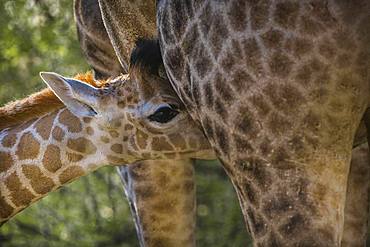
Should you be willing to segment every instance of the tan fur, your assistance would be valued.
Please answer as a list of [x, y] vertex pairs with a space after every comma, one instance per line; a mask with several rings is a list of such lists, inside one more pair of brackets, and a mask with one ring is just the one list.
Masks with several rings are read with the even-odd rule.
[[[0, 129], [4, 129], [33, 119], [63, 107], [63, 104], [49, 88], [44, 89], [35, 93], [23, 99], [8, 103], [8, 104], [0, 108]], [[74, 78], [85, 82], [96, 87], [101, 87], [106, 84], [106, 81], [95, 81], [91, 72], [88, 72], [84, 74], [77, 74]]]

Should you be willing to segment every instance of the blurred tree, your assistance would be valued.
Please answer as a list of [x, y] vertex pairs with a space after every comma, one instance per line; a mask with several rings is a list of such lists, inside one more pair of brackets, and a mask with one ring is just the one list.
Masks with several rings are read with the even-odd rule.
[[[110, 168], [104, 168], [59, 190], [23, 212], [11, 220], [0, 228], [0, 246], [138, 246], [134, 225], [123, 192], [119, 178], [114, 169]], [[73, 17], [72, 0], [0, 0], [0, 105], [12, 100], [23, 97], [44, 87], [38, 75], [39, 71], [55, 71], [64, 75], [69, 76], [88, 70], [88, 66], [83, 59], [77, 39]], [[197, 241], [198, 246], [245, 246], [250, 245], [250, 241], [246, 237], [244, 224], [235, 193], [221, 166], [214, 162], [199, 162], [196, 167], [198, 208]]]

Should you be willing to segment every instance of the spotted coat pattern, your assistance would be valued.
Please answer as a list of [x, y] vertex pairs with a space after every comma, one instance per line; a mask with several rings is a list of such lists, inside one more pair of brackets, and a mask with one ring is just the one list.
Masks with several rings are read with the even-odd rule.
[[355, 133], [369, 101], [370, 61], [369, 42], [370, 4], [366, 1], [347, 2], [339, 1], [240, 1], [179, 1], [163, 0], [158, 2], [158, 16], [159, 36], [166, 69], [174, 88], [194, 118], [202, 127], [232, 180], [238, 194], [245, 220], [257, 246], [295, 245], [322, 246], [340, 246], [343, 230], [345, 199], [352, 145]]
[[[202, 133], [186, 112], [181, 113], [176, 117], [177, 121], [165, 128], [156, 128], [154, 124], [149, 123], [147, 118], [140, 113], [144, 105], [157, 102], [167, 102], [174, 93], [168, 83], [157, 77], [139, 70], [132, 70], [130, 74], [117, 77], [106, 84], [102, 91], [104, 95], [102, 103], [106, 102], [106, 111], [115, 111], [119, 112], [118, 118], [110, 119], [109, 124], [99, 118], [93, 117], [78, 117], [70, 112], [67, 108], [63, 107], [40, 117], [32, 119], [25, 123], [9, 127], [0, 131], [0, 222], [4, 222], [34, 202], [45, 196], [50, 192], [75, 179], [108, 164], [113, 165], [129, 164], [139, 160], [172, 160], [202, 157], [209, 154], [210, 149], [208, 141], [204, 137]], [[193, 185], [189, 184], [179, 190], [191, 189]], [[185, 176], [190, 171], [184, 171]], [[151, 80], [149, 87], [147, 80]], [[177, 188], [168, 188], [173, 191]], [[179, 170], [178, 177], [182, 174]]]

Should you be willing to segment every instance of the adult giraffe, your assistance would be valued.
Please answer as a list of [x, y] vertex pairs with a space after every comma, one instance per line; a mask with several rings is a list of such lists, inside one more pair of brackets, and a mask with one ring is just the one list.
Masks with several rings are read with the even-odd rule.
[[[118, 172], [121, 178], [135, 223], [139, 241], [141, 246], [195, 246], [196, 213], [195, 190], [195, 179], [192, 159], [184, 160], [170, 160], [142, 161], [132, 165], [119, 167]], [[118, 23], [124, 27], [120, 32], [120, 41], [122, 45], [115, 51], [121, 55], [118, 60], [103, 23], [100, 12], [98, 0], [74, 0], [74, 10], [78, 36], [82, 50], [88, 62], [93, 69], [95, 78], [101, 79], [115, 76], [127, 72], [130, 54], [137, 39], [154, 37], [156, 33], [155, 1], [133, 1], [127, 2], [122, 15], [125, 21]], [[179, 176], [178, 169], [182, 169], [186, 172]], [[169, 191], [175, 187], [179, 189], [176, 191]], [[170, 221], [172, 227], [167, 227]], [[172, 205], [169, 209], [166, 205]]]
[[[369, 101], [369, 26], [370, 4], [365, 1], [348, 2], [340, 1], [303, 1], [299, 2], [273, 1], [171, 1], [161, 0], [158, 5], [158, 26], [166, 70], [178, 94], [190, 111], [193, 117], [201, 124], [223, 163], [236, 188], [247, 225], [257, 245], [339, 245], [342, 238], [346, 189], [352, 145], [355, 133]], [[122, 2], [112, 1], [100, 1], [103, 18], [114, 45], [120, 48], [119, 36]]]
[[339, 246], [342, 238], [348, 172], [355, 133], [369, 103], [370, 61], [369, 47], [370, 5], [369, 1], [302, 1], [298, 2], [284, 1], [169, 1], [164, 0], [158, 3], [158, 19], [159, 35], [166, 70], [175, 89], [193, 116], [203, 127], [236, 188], [247, 225], [258, 245], [300, 245]]

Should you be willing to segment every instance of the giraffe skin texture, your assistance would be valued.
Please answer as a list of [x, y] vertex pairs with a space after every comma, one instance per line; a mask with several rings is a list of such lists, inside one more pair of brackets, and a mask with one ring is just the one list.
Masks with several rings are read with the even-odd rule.
[[340, 246], [343, 234], [345, 202], [352, 147], [356, 131], [369, 104], [370, 60], [369, 42], [370, 3], [366, 1], [241, 1], [179, 1], [163, 0], [158, 2], [157, 17], [160, 44], [166, 71], [174, 88], [194, 119], [201, 125], [233, 183], [238, 195], [247, 226], [254, 240], [254, 246]]
[[[165, 22], [165, 28], [171, 29], [172, 28], [176, 29], [177, 28], [183, 28], [180, 32], [175, 33], [180, 36], [182, 34], [186, 34], [189, 36], [187, 37], [183, 37], [184, 39], [189, 38], [188, 41], [191, 40], [184, 46], [188, 45], [188, 51], [195, 50], [195, 53], [199, 54], [199, 58], [200, 57], [204, 55], [201, 53], [202, 48], [204, 48], [204, 46], [199, 49], [193, 49], [192, 44], [192, 38], [194, 39], [197, 37], [196, 34], [200, 34], [195, 32], [200, 31], [196, 29], [200, 26], [204, 29], [200, 30], [206, 32], [210, 30], [210, 27], [212, 23], [215, 19], [217, 19], [218, 14], [211, 16], [207, 15], [210, 11], [209, 5], [212, 5], [208, 2], [207, 1], [208, 4], [207, 9], [203, 8], [202, 10], [204, 15], [202, 23], [193, 23], [195, 27], [190, 30], [193, 32], [184, 32], [187, 31], [182, 27], [184, 27], [183, 23], [181, 23], [181, 20], [185, 20], [186, 23], [189, 19], [188, 16], [193, 17], [192, 15], [197, 11], [194, 10], [200, 10], [202, 5], [205, 6], [204, 2], [198, 0], [195, 4], [194, 2], [195, 7], [191, 5], [194, 3], [189, 3], [189, 1], [184, 1], [184, 2], [180, 4], [176, 3], [171, 6], [170, 6], [178, 11], [182, 11], [182, 13], [176, 12], [177, 13], [173, 15], [176, 16], [176, 20], [169, 24]], [[237, 26], [240, 21], [237, 20], [245, 21], [245, 14], [239, 12], [244, 12], [245, 8], [243, 10], [243, 4], [249, 5], [248, 6], [248, 11], [253, 10], [252, 15], [251, 13], [251, 18], [248, 17], [251, 24], [248, 25], [254, 25], [253, 28], [257, 28], [267, 22], [266, 20], [267, 20], [272, 17], [270, 16], [265, 17], [267, 14], [270, 15], [271, 10], [267, 11], [266, 12], [266, 7], [270, 6], [269, 5], [267, 1], [263, 1], [259, 3], [248, 2], [246, 3], [241, 3], [237, 1], [230, 1], [229, 5], [233, 5], [230, 7], [230, 16], [235, 13], [234, 18], [235, 19], [232, 19], [233, 24], [231, 25]], [[355, 6], [351, 5], [351, 3], [340, 2], [339, 1], [337, 6], [338, 6], [343, 9], [347, 9], [345, 10], [348, 12], [343, 15], [344, 19], [348, 22], [350, 22], [352, 17], [356, 15], [353, 14], [356, 13], [357, 15], [357, 11], [362, 9], [364, 13], [368, 13], [365, 11], [368, 7], [364, 1], [359, 1], [359, 5]], [[315, 11], [319, 12], [313, 17], [319, 17], [319, 19], [322, 14], [321, 18], [326, 14], [325, 12], [325, 8], [328, 4], [332, 4], [334, 3], [330, 2], [331, 3], [323, 2], [320, 7], [320, 3], [315, 2], [311, 1], [312, 2], [302, 3], [300, 5], [304, 4], [309, 5], [308, 8], [313, 10], [311, 11]], [[313, 35], [312, 31], [313, 32], [320, 31], [321, 26], [318, 26], [316, 31], [314, 29], [314, 25], [318, 22], [314, 22], [317, 20], [311, 20], [306, 16], [302, 16], [304, 17], [298, 17], [302, 19], [301, 21], [304, 29], [306, 29], [303, 31], [308, 31], [311, 36]], [[107, 11], [106, 11], [102, 7], [102, 12], [103, 16], [107, 16], [106, 19], [110, 21], [105, 23], [105, 26], [106, 24], [108, 30], [110, 29], [110, 25], [117, 27], [117, 24], [111, 23], [113, 22], [118, 23], [120, 22], [119, 17], [120, 19], [119, 15], [113, 16], [115, 15], [111, 15], [111, 12]], [[278, 31], [282, 31], [277, 28], [279, 30], [270, 30], [273, 32], [266, 33], [265, 40], [266, 38], [266, 42], [271, 41], [270, 44], [276, 42], [274, 41], [279, 41], [280, 36], [281, 32], [276, 32]], [[307, 49], [305, 49], [304, 45], [303, 45], [298, 44], [300, 43], [302, 44], [302, 42], [296, 42], [292, 44], [290, 43], [292, 42], [286, 42], [288, 46], [288, 49], [290, 45], [290, 49], [296, 49], [295, 54], [292, 55], [298, 56], [301, 51], [303, 55]], [[289, 9], [290, 5], [290, 4], [281, 3], [278, 7], [279, 7], [275, 18], [281, 18], [283, 15], [285, 11], [290, 11], [294, 12], [294, 8], [293, 10]], [[306, 67], [302, 69], [301, 74], [303, 76], [302, 80], [312, 81], [314, 79], [308, 78], [305, 79], [305, 74], [308, 75], [312, 74], [312, 68], [309, 68], [309, 66], [304, 66]], [[365, 53], [367, 52], [363, 53], [360, 52], [364, 59], [359, 59], [366, 62], [361, 66], [360, 70], [362, 70], [362, 74], [366, 73], [367, 71], [366, 69], [368, 64], [366, 58], [369, 56]], [[235, 44], [237, 49], [237, 42], [233, 42], [234, 47], [233, 45], [234, 50], [230, 48], [229, 54], [233, 55], [232, 51], [234, 51], [234, 55], [240, 53], [241, 50], [235, 49]], [[320, 52], [323, 51], [329, 51], [331, 43], [326, 44], [328, 45], [320, 45]], [[223, 42], [219, 41], [225, 37], [217, 37], [217, 35], [214, 35], [215, 31], [209, 33], [212, 33], [214, 39], [212, 41], [216, 42], [216, 46], [218, 40], [219, 44]], [[214, 103], [213, 96], [214, 96], [212, 92], [205, 90], [207, 94], [210, 97], [203, 96], [207, 98], [208, 98], [210, 102]], [[119, 43], [120, 38], [118, 34], [116, 37], [112, 36], [111, 38], [115, 40], [114, 44], [118, 44], [118, 46], [122, 46], [123, 45]], [[279, 20], [279, 25], [286, 26], [289, 21], [285, 20], [282, 19], [283, 20]], [[362, 24], [362, 28], [361, 26], [358, 31], [360, 34], [362, 33], [366, 34], [364, 26], [364, 24]], [[326, 91], [321, 89], [323, 89], [324, 88], [319, 88], [316, 90], [316, 94], [320, 95], [320, 93], [325, 93]], [[185, 64], [181, 64], [181, 61], [178, 63], [175, 61], [174, 65], [180, 67], [178, 68], [183, 69], [184, 65]], [[208, 61], [202, 61], [202, 59], [199, 59], [198, 65], [202, 65], [207, 64]], [[224, 112], [226, 111], [222, 109], [222, 105], [218, 104], [219, 112], [219, 113]], [[362, 15], [362, 23], [365, 23], [365, 28], [366, 26], [366, 15], [364, 18]], [[243, 77], [236, 76], [236, 78], [234, 81], [238, 82], [238, 77], [239, 77], [239, 81], [244, 78]], [[325, 55], [327, 59], [329, 58], [330, 52], [326, 52]], [[197, 85], [195, 85], [195, 96], [200, 96], [198, 95], [197, 94]], [[219, 3], [223, 6], [228, 5], [221, 1], [219, 1]], [[242, 11], [231, 11], [231, 7], [235, 7], [233, 8]], [[171, 42], [175, 40], [174, 35], [173, 34], [171, 38], [170, 36]], [[290, 37], [289, 41], [294, 41], [295, 36], [291, 37]], [[264, 106], [263, 102], [258, 107], [263, 109]], [[121, 8], [125, 5], [124, 1], [121, 1]], [[190, 92], [189, 87], [194, 85], [191, 85], [184, 89], [187, 89], [188, 93]], [[115, 5], [111, 4], [112, 5], [117, 9], [120, 7], [116, 4]], [[193, 97], [192, 100], [195, 101], [197, 100], [197, 97]], [[245, 25], [242, 24], [240, 27], [245, 29]], [[343, 56], [338, 58], [338, 63], [343, 57]], [[356, 139], [354, 144], [357, 145], [358, 140]], [[257, 54], [260, 53], [257, 48], [256, 50]], [[226, 60], [228, 59], [224, 59], [226, 65], [228, 64]], [[315, 72], [315, 66], [313, 66], [313, 72]], [[251, 63], [251, 66], [255, 66], [256, 64]], [[305, 39], [301, 40], [298, 41], [303, 41], [303, 44], [304, 44]], [[248, 54], [257, 55], [252, 52]], [[205, 68], [201, 66], [200, 66], [200, 70]], [[222, 36], [226, 32], [221, 32]], [[219, 18], [221, 21], [225, 18]], [[362, 42], [362, 44], [366, 44], [366, 42]], [[200, 47], [195, 47], [198, 45], [194, 45], [194, 47], [198, 48]], [[181, 75], [181, 73], [177, 73], [177, 75]], [[168, 19], [164, 18], [168, 22], [169, 17]], [[285, 42], [286, 37], [283, 37]], [[178, 88], [175, 84], [175, 89]], [[198, 16], [196, 18], [202, 19]], [[303, 49], [304, 50], [299, 51], [299, 49]], [[258, 96], [255, 99], [261, 98], [259, 97]], [[105, 9], [109, 8], [110, 7], [105, 7]], [[114, 32], [119, 33], [117, 30]], [[161, 5], [165, 1], [162, 1]], [[109, 5], [111, 3], [109, 3], [105, 5]], [[218, 25], [221, 27], [224, 25]], [[365, 39], [369, 39], [366, 36]], [[335, 7], [334, 5], [334, 9], [337, 10]], [[176, 27], [174, 27], [170, 26], [172, 25]], [[275, 37], [276, 35], [274, 34], [279, 34]], [[337, 35], [337, 40], [339, 39]], [[245, 54], [243, 58], [245, 59]], [[251, 60], [255, 59], [253, 58], [253, 56]], [[287, 18], [290, 20], [290, 17]], [[267, 35], [267, 34], [271, 34], [272, 35]], [[111, 29], [115, 29], [114, 27]], [[217, 31], [215, 27], [214, 29]], [[224, 31], [226, 30], [222, 30], [220, 31]], [[273, 241], [271, 241], [272, 243], [273, 245]], [[166, 5], [167, 3], [163, 4]], [[240, 7], [241, 5], [241, 8], [237, 8]], [[207, 65], [206, 68], [204, 69], [207, 69]], [[227, 31], [226, 34], [228, 34]], [[206, 35], [208, 35], [207, 32]], [[180, 55], [182, 55], [181, 52]], [[209, 85], [208, 88], [210, 88]], [[206, 19], [209, 18], [211, 19]], [[311, 28], [312, 30], [309, 29]], [[234, 29], [229, 29], [232, 30]], [[210, 37], [205, 37], [208, 38]], [[309, 43], [308, 46], [310, 45]], [[317, 70], [317, 65], [316, 68]], [[275, 101], [276, 103], [276, 98]], [[360, 132], [362, 131], [357, 131]]]
[[352, 152], [352, 157], [347, 189], [347, 193], [344, 218], [344, 228], [341, 246], [346, 247], [356, 247], [365, 246], [368, 234], [368, 220], [369, 214], [368, 210], [369, 206], [368, 200], [369, 200], [368, 194], [370, 177], [369, 169], [370, 165], [369, 154], [369, 148], [367, 142], [354, 148]]
[[[139, 241], [141, 246], [195, 246], [196, 205], [195, 188], [195, 181], [192, 158], [184, 160], [167, 160], [143, 161], [127, 166], [119, 166], [117, 170], [121, 178], [124, 188], [135, 223]], [[154, 37], [156, 33], [155, 16], [155, 1], [126, 1], [125, 8], [128, 12], [121, 16], [125, 18], [125, 29], [121, 31], [121, 42], [124, 41], [124, 45], [118, 49], [121, 65], [112, 46], [101, 17], [98, 0], [74, 0], [74, 11], [80, 45], [87, 61], [94, 71], [94, 78], [99, 79], [106, 79], [127, 72], [129, 63], [128, 58], [135, 42], [139, 38], [147, 38]], [[171, 205], [170, 211], [167, 210], [170, 203]]]
[[[133, 52], [129, 74], [123, 75], [103, 83], [99, 89], [76, 79], [66, 78], [54, 73], [41, 73], [42, 78], [53, 91], [66, 107], [61, 105], [41, 116], [38, 111], [34, 118], [30, 115], [28, 122], [23, 121], [1, 129], [0, 134], [0, 222], [3, 223], [22, 210], [61, 186], [106, 165], [114, 165], [129, 164], [139, 160], [172, 160], [194, 158], [213, 158], [213, 153], [207, 140], [196, 124], [192, 120], [170, 86], [168, 80], [157, 73], [161, 62], [157, 41], [142, 41]], [[24, 100], [14, 102], [0, 109], [1, 113], [28, 106], [35, 94]], [[185, 168], [177, 171], [178, 176], [190, 174]], [[173, 211], [173, 205], [166, 203], [162, 210]], [[152, 50], [149, 58], [142, 54], [147, 48]], [[179, 188], [168, 185], [167, 190], [173, 192]], [[162, 184], [166, 176], [159, 172], [157, 176], [162, 176]], [[154, 64], [153, 56], [157, 58], [157, 65]], [[188, 190], [185, 186], [178, 190]]]
[[130, 169], [126, 169], [122, 166], [119, 167], [125, 187], [125, 192], [130, 204], [141, 246], [195, 246], [196, 201], [195, 196], [195, 190], [194, 167], [188, 158], [187, 160], [177, 160], [149, 161], [137, 163]]
[[[339, 245], [343, 228], [343, 216], [347, 176], [353, 137], [368, 102], [368, 83], [369, 54], [365, 48], [368, 43], [368, 3], [361, 1], [354, 3], [341, 1], [303, 1], [298, 3], [267, 1], [163, 1], [158, 1], [158, 18], [160, 41], [165, 59], [165, 67], [175, 90], [198, 122], [202, 125], [235, 185], [248, 226], [256, 246], [292, 245], [327, 246]], [[121, 16], [112, 14], [112, 9], [124, 10], [124, 0], [120, 4], [107, 2], [101, 9], [106, 28], [114, 34], [110, 36], [116, 46], [121, 46], [118, 26]], [[329, 174], [328, 178], [323, 178], [323, 173]], [[336, 182], [340, 185], [337, 191]]]

